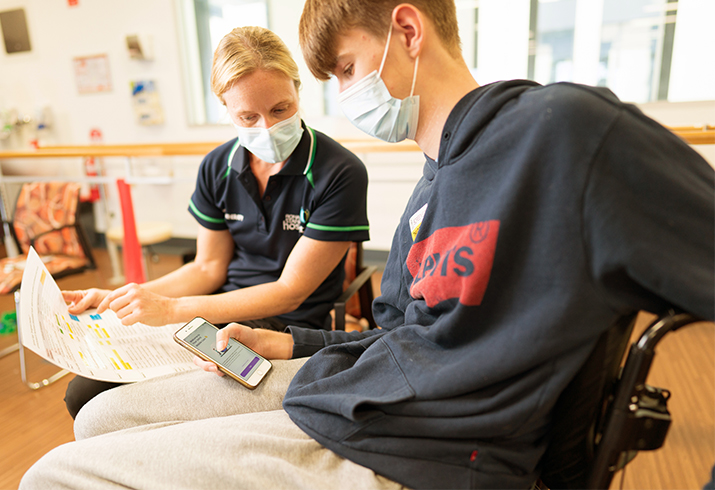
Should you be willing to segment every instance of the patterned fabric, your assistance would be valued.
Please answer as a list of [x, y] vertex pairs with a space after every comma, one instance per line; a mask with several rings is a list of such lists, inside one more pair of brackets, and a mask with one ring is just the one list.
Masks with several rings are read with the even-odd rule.
[[23, 184], [16, 204], [13, 228], [24, 255], [0, 260], [0, 294], [6, 294], [19, 287], [24, 269], [26, 256], [30, 246], [34, 247], [53, 276], [71, 272], [91, 265], [91, 261], [82, 247], [76, 226], [76, 216], [80, 187], [79, 183], [51, 182]]

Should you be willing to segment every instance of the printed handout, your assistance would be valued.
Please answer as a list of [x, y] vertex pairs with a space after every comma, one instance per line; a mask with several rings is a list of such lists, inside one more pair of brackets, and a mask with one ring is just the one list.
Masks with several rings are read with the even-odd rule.
[[138, 323], [127, 326], [123, 325], [112, 310], [107, 310], [100, 315], [92, 310], [79, 315], [70, 314], [58, 286], [34, 249], [30, 249], [21, 284], [18, 318], [18, 329], [22, 345], [50, 362], [74, 373], [91, 379], [115, 382], [131, 382], [196, 368], [192, 361], [192, 354], [177, 344], [172, 337], [174, 332], [180, 328], [180, 324], [153, 327]]

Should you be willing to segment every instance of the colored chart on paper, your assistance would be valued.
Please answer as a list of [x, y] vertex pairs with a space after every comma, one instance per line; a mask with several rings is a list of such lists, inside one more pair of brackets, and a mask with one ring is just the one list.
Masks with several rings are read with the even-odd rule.
[[191, 354], [174, 342], [172, 336], [181, 325], [168, 325], [161, 327], [151, 327], [143, 324], [123, 325], [111, 309], [99, 314], [92, 312], [76, 315], [69, 313], [59, 288], [47, 271], [39, 256], [32, 248], [28, 256], [20, 291], [20, 306], [18, 329], [23, 345], [48, 361], [77, 374], [95, 380], [119, 382], [131, 382], [162, 375], [194, 369]]

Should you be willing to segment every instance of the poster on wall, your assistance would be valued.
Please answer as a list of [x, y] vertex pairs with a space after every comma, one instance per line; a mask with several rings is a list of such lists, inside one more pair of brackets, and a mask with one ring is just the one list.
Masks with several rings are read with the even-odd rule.
[[151, 80], [140, 80], [130, 82], [134, 110], [139, 124], [144, 125], [158, 125], [164, 122], [163, 112], [155, 82]]
[[73, 61], [78, 91], [81, 94], [86, 94], [112, 91], [108, 57], [107, 53], [98, 55], [81, 57], [75, 57]]
[[13, 10], [0, 12], [0, 27], [2, 31], [5, 49], [8, 54], [31, 51], [31, 45], [25, 12], [25, 9], [17, 9]]

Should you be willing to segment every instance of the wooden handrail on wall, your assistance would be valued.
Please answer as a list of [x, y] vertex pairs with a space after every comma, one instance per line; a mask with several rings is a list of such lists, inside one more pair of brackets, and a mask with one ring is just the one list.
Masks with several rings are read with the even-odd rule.
[[[86, 157], [90, 156], [101, 157], [144, 157], [194, 155], [205, 155], [225, 142], [200, 142], [196, 143], [169, 143], [147, 144], [97, 145], [44, 147], [32, 150], [0, 151], [0, 159], [33, 158]], [[341, 143], [350, 150], [356, 153], [421, 151], [414, 141], [407, 141], [395, 144], [385, 143], [378, 140], [342, 140]]]
[[[195, 155], [204, 155], [225, 142], [205, 142], [197, 143], [130, 144], [112, 145], [70, 146], [46, 147], [35, 150], [0, 151], [0, 159], [33, 158], [83, 157], [91, 156], [102, 157], [120, 156], [125, 157], [141, 157]], [[385, 143], [375, 139], [367, 140], [346, 140], [338, 140], [347, 148], [356, 153], [395, 152], [421, 151], [414, 141], [405, 141], [397, 144]], [[683, 127], [669, 128], [690, 145], [710, 145], [715, 144], [715, 126], [706, 125], [702, 127]]]

